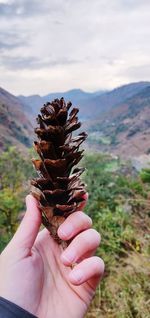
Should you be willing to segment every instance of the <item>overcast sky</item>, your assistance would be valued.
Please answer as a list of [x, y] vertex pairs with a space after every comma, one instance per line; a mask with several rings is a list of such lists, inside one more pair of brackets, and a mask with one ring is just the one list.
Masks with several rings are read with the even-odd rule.
[[144, 80], [150, 80], [150, 0], [17, 0], [0, 0], [0, 86], [15, 94], [39, 94], [43, 95], [51, 92], [64, 91], [74, 88], [80, 88], [86, 91], [94, 91], [102, 89], [110, 89], [126, 83]]

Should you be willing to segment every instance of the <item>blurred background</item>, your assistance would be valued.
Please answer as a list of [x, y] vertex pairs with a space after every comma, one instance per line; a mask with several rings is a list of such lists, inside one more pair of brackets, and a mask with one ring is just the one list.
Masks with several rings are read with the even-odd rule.
[[34, 154], [32, 147], [34, 136], [35, 119], [40, 109], [44, 103], [63, 96], [66, 101], [71, 100], [74, 106], [79, 107], [79, 116], [82, 122], [82, 130], [88, 132], [88, 138], [84, 146], [85, 154], [82, 165], [86, 167], [86, 171], [83, 177], [86, 183], [89, 194], [89, 201], [85, 210], [93, 219], [94, 226], [102, 235], [101, 246], [97, 252], [99, 256], [103, 257], [106, 264], [105, 276], [97, 291], [96, 296], [89, 310], [87, 317], [96, 318], [150, 318], [150, 286], [149, 275], [150, 245], [150, 84], [150, 2], [146, 0], [44, 0], [0, 0], [0, 250], [2, 251], [14, 233], [25, 210], [24, 198], [30, 187], [30, 180], [35, 174], [32, 167], [31, 159]]

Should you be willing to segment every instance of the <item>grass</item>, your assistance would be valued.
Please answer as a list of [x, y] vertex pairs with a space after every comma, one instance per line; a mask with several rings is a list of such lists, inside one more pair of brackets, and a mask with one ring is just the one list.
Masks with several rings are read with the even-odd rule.
[[[123, 219], [122, 222], [118, 214], [113, 218], [113, 222], [107, 226], [103, 219], [99, 223], [99, 227], [101, 228], [102, 238], [101, 246], [98, 251], [98, 255], [104, 259], [106, 266], [104, 278], [99, 286], [94, 300], [89, 310], [87, 317], [94, 318], [149, 318], [150, 308], [150, 282], [149, 277], [150, 273], [149, 266], [150, 255], [149, 232], [148, 228], [150, 225], [150, 220], [146, 212], [143, 217], [132, 215], [129, 221]], [[120, 228], [117, 233], [114, 229], [115, 222], [116, 224], [120, 224]], [[146, 221], [146, 229], [144, 225]], [[97, 229], [97, 224], [94, 225]], [[105, 223], [105, 229], [104, 228], [104, 223]]]

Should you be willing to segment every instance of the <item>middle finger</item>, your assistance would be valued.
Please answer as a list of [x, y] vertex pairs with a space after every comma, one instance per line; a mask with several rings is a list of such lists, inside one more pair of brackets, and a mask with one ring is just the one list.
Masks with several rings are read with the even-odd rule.
[[92, 229], [89, 229], [77, 235], [63, 253], [62, 252], [61, 258], [62, 262], [66, 265], [69, 266], [74, 263], [76, 262], [89, 252], [94, 250], [99, 246], [100, 242], [100, 236], [98, 232], [96, 230]]

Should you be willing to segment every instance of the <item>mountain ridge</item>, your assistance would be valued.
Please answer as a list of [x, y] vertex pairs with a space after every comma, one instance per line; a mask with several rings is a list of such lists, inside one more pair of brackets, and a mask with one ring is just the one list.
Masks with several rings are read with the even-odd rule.
[[93, 115], [93, 119], [97, 117], [97, 116], [107, 112], [118, 105], [125, 100], [135, 95], [150, 85], [150, 82], [146, 82], [142, 81], [141, 82], [137, 82], [124, 85], [116, 88], [99, 96], [97, 96], [90, 100], [89, 103], [83, 103], [82, 106], [82, 110], [84, 107], [84, 111], [86, 111], [86, 119], [90, 118], [90, 108], [92, 108]]
[[90, 92], [86, 92], [80, 89], [74, 89], [64, 92], [49, 93], [49, 94], [42, 96], [36, 94], [28, 96], [20, 95], [18, 97], [24, 105], [31, 108], [33, 114], [37, 114], [44, 103], [51, 101], [56, 98], [58, 98], [65, 97], [63, 98], [67, 101], [71, 100], [71, 101], [75, 107], [80, 106], [80, 108], [83, 101], [87, 102], [86, 101], [94, 96], [100, 96], [100, 95], [105, 93], [105, 91], [101, 90], [91, 93]]
[[90, 93], [84, 91], [80, 89], [73, 89], [69, 91], [65, 92], [50, 93], [44, 96], [37, 95], [25, 96], [22, 95], [18, 97], [21, 101], [26, 107], [30, 107], [32, 110], [32, 114], [34, 115], [38, 113], [43, 104], [56, 98], [64, 97], [67, 101], [71, 99], [71, 101], [75, 107], [79, 107], [80, 111], [79, 115], [83, 121], [84, 120], [93, 119], [102, 113], [109, 111], [113, 107], [117, 106], [119, 103], [128, 98], [131, 97], [143, 89], [150, 85], [150, 82], [142, 81], [140, 82], [130, 83], [116, 88], [110, 91], [106, 91], [100, 90], [96, 92]]

